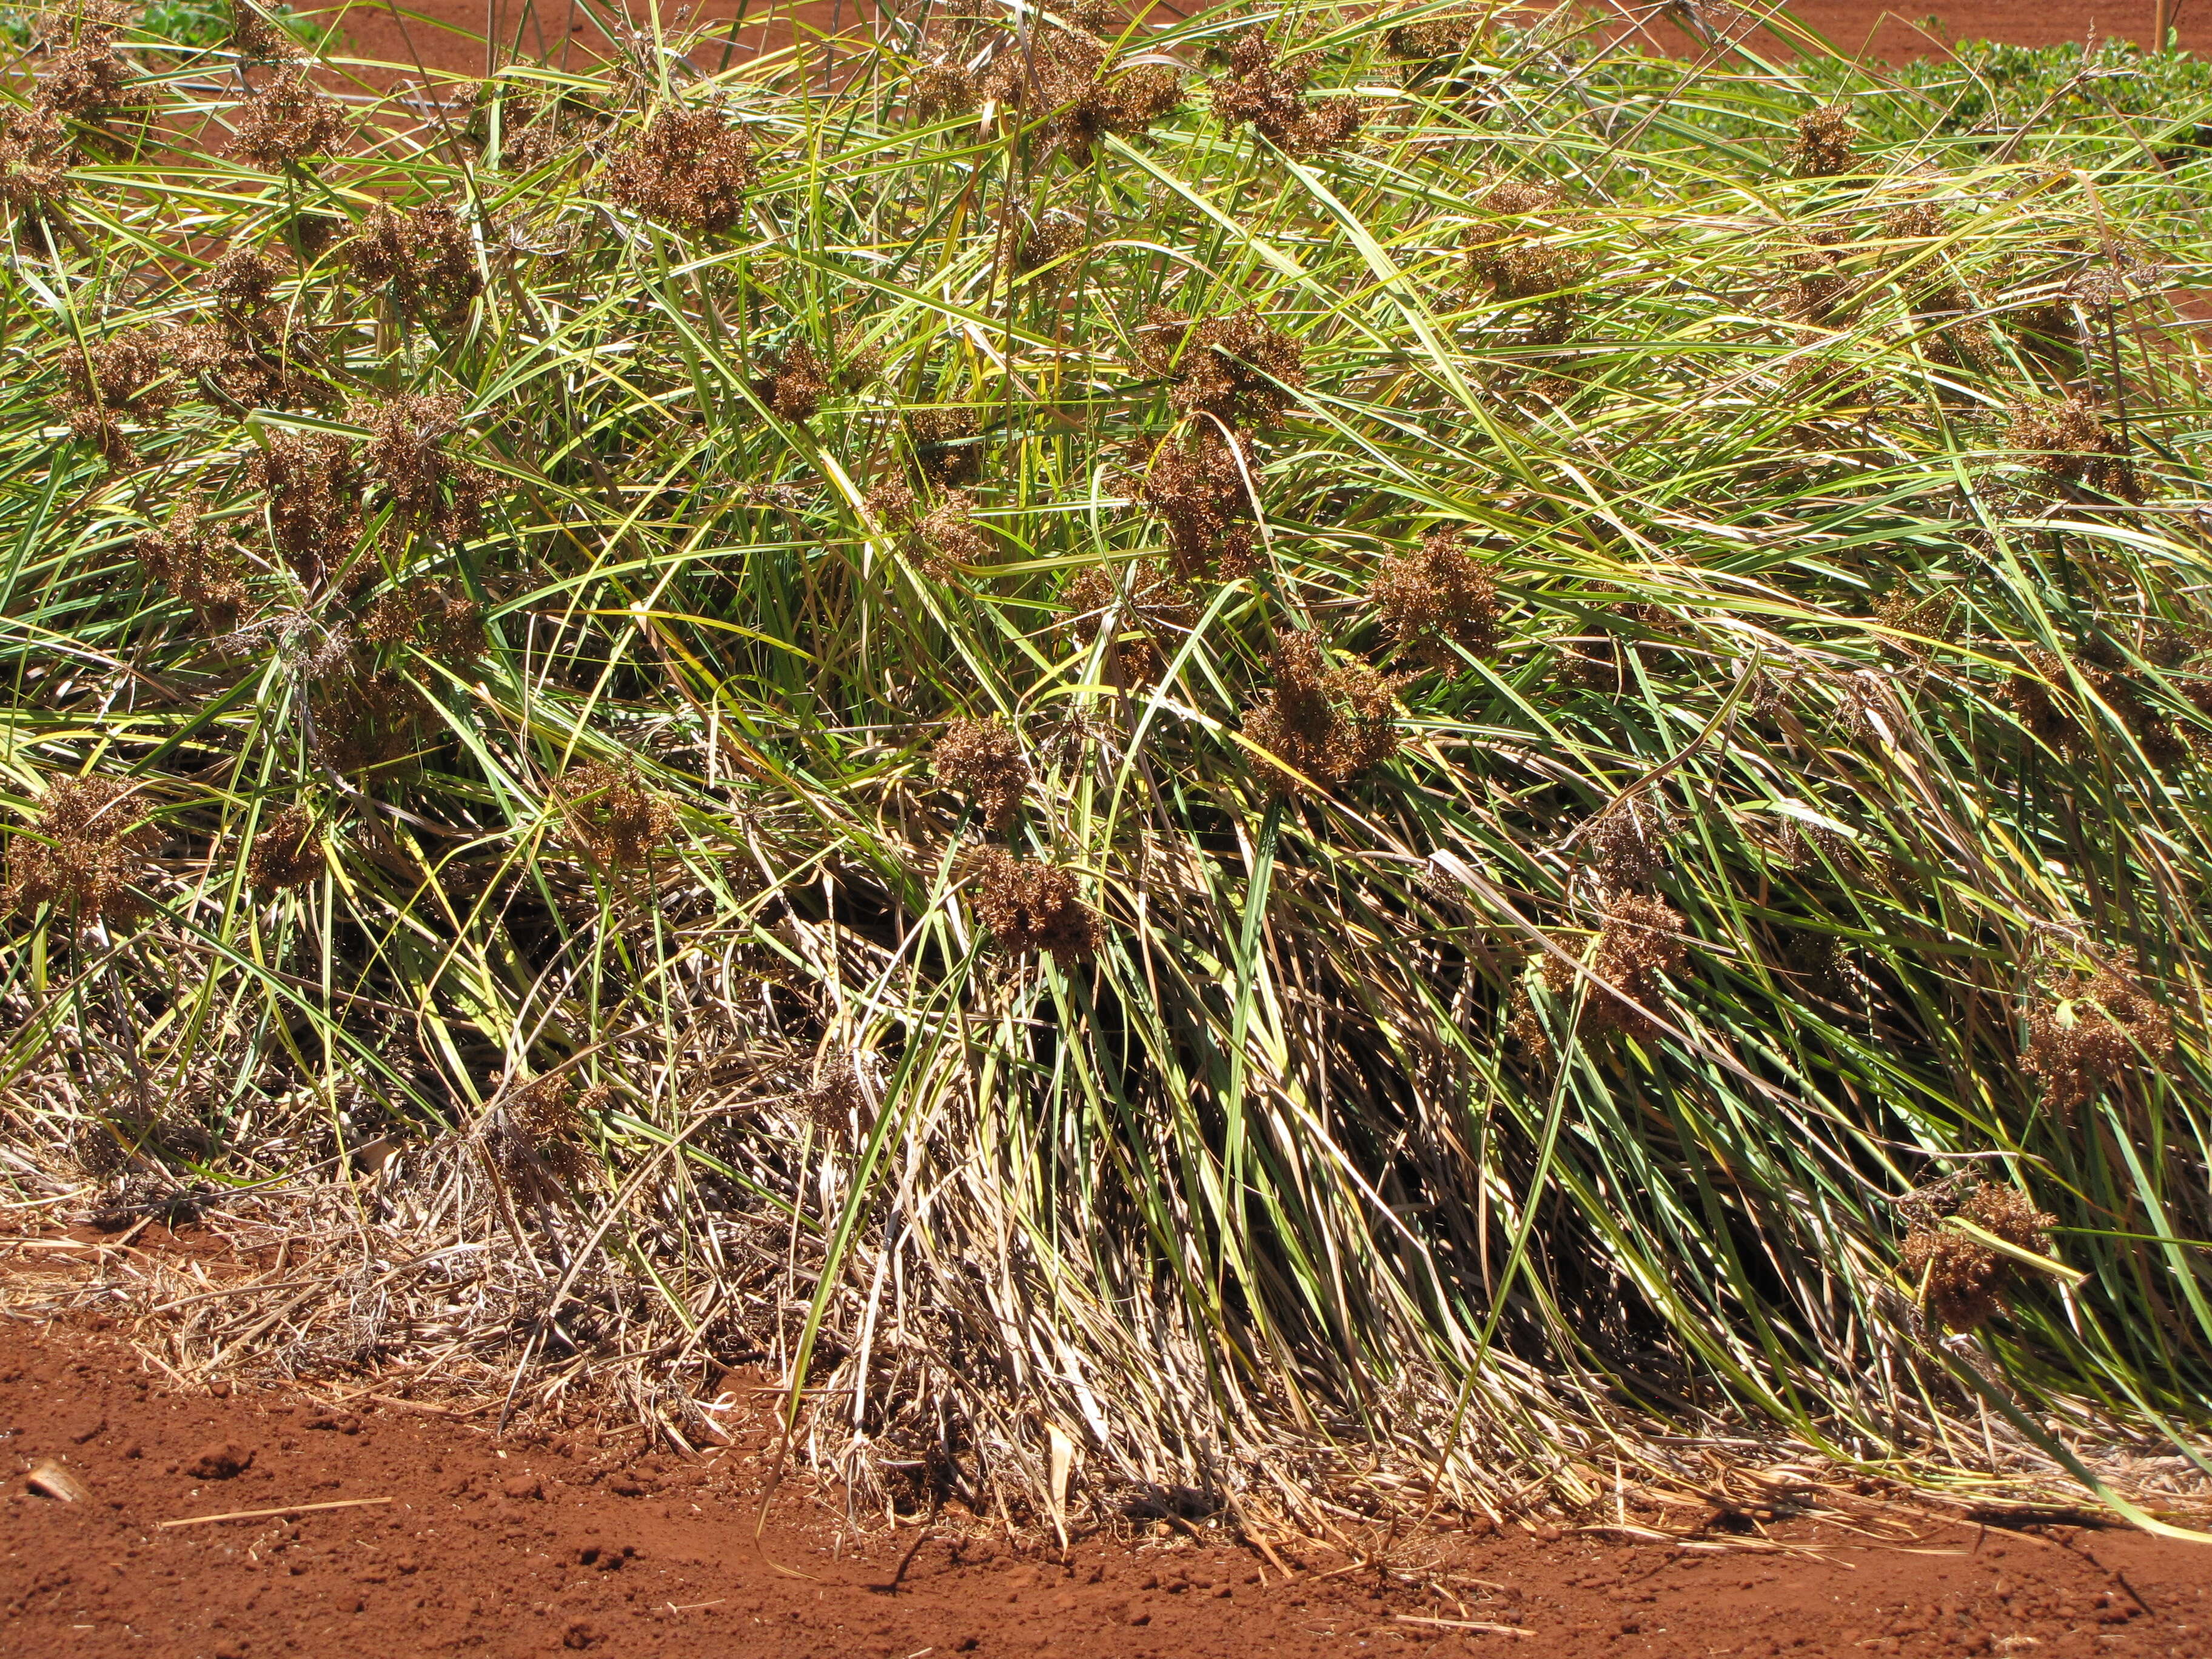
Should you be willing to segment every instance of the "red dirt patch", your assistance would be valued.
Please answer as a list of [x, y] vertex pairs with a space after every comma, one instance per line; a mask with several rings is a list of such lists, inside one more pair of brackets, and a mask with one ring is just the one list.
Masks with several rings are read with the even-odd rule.
[[[2119, 1531], [2002, 1532], [1932, 1521], [1912, 1549], [1875, 1548], [1838, 1531], [1781, 1526], [1758, 1550], [1613, 1545], [1587, 1535], [1421, 1538], [1401, 1551], [1395, 1574], [1318, 1554], [1291, 1577], [1212, 1531], [1078, 1542], [1066, 1557], [925, 1528], [853, 1535], [828, 1509], [795, 1492], [779, 1498], [754, 1543], [764, 1438], [758, 1428], [703, 1462], [642, 1454], [622, 1434], [500, 1441], [466, 1413], [353, 1397], [332, 1405], [264, 1389], [210, 1397], [166, 1391], [112, 1339], [0, 1317], [0, 1646], [22, 1654], [195, 1656], [611, 1653], [733, 1656], [1058, 1654], [1068, 1659], [1522, 1652], [1550, 1659], [1735, 1655], [1982, 1654], [2039, 1659], [2212, 1653], [2212, 1552]], [[69, 1468], [91, 1494], [76, 1504], [37, 1495], [25, 1476], [46, 1458]], [[168, 1528], [161, 1522], [360, 1499], [384, 1502]], [[198, 1466], [212, 1448], [246, 1468], [213, 1481]]]

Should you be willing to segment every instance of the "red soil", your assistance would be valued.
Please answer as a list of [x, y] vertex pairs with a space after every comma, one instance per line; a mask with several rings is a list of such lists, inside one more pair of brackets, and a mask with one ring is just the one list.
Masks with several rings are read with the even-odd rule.
[[[1985, 39], [2032, 46], [2100, 36], [2147, 41], [2154, 27], [2154, 0], [1916, 0], [1895, 10], [1869, 0], [1798, 0], [1790, 9], [1800, 21], [1843, 50], [1892, 60], [1941, 54], [1944, 41]], [[485, 72], [485, 33], [501, 41], [504, 62], [519, 38], [526, 56], [568, 45], [576, 63], [605, 45], [605, 37], [572, 0], [410, 0], [403, 8], [382, 0], [347, 0], [337, 10], [353, 55], [386, 64], [473, 75]], [[810, 30], [830, 33], [878, 14], [873, 0], [806, 0], [796, 15]], [[2212, 0], [2178, 0], [2179, 45], [2198, 53], [2212, 52]], [[714, 21], [725, 31], [739, 16], [758, 19], [768, 9], [757, 0], [691, 0], [689, 22]], [[786, 21], [747, 24], [736, 36], [743, 50], [788, 44], [793, 32]], [[1695, 56], [1696, 42], [1660, 21], [1643, 31], [1656, 49]], [[1594, 11], [1618, 11], [1625, 20], [1656, 18], [1667, 9], [1659, 0], [1604, 0]], [[631, 17], [649, 18], [651, 0], [625, 0]], [[1738, 9], [1723, 0], [1699, 0], [1717, 18]], [[1754, 49], [1771, 56], [1780, 49], [1771, 37], [1753, 37]], [[1762, 14], [1770, 0], [1752, 0], [1740, 13]], [[663, 3], [662, 17], [674, 19], [678, 6]], [[777, 4], [779, 20], [793, 15], [787, 3]], [[912, 3], [896, 9], [912, 15]]]
[[[771, 1656], [1172, 1656], [1528, 1653], [1549, 1659], [1727, 1655], [1990, 1654], [2034, 1659], [2212, 1654], [2212, 1551], [2115, 1530], [2001, 1531], [1931, 1519], [1910, 1548], [1870, 1547], [1863, 1535], [1784, 1522], [1746, 1547], [1619, 1545], [1585, 1534], [1401, 1539], [1389, 1573], [1308, 1546], [1267, 1557], [1206, 1526], [1024, 1552], [975, 1523], [852, 1533], [830, 1508], [787, 1482], [754, 1542], [768, 1437], [761, 1424], [702, 1461], [648, 1453], [631, 1433], [494, 1438], [492, 1407], [472, 1414], [353, 1395], [332, 1401], [259, 1389], [215, 1396], [171, 1391], [112, 1337], [0, 1317], [0, 1653], [196, 1659], [595, 1652], [767, 1659]], [[26, 1476], [47, 1459], [76, 1474], [88, 1495], [70, 1503], [37, 1493]], [[386, 1502], [174, 1528], [164, 1521], [356, 1499]]]

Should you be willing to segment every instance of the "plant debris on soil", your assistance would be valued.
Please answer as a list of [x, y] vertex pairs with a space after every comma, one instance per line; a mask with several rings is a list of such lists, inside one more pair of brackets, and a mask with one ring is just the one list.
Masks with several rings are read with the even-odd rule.
[[[1216, 1524], [1134, 1521], [1113, 1534], [1016, 1544], [991, 1518], [943, 1514], [888, 1531], [848, 1530], [826, 1493], [788, 1481], [762, 1506], [775, 1451], [773, 1413], [749, 1405], [730, 1417], [729, 1444], [690, 1457], [645, 1442], [635, 1426], [562, 1425], [498, 1436], [494, 1404], [465, 1410], [380, 1395], [374, 1384], [179, 1391], [106, 1332], [0, 1317], [0, 1628], [12, 1653], [189, 1656], [635, 1653], [752, 1656], [1316, 1656], [1404, 1650], [1442, 1656], [1511, 1649], [1565, 1659], [1598, 1655], [1990, 1654], [2049, 1659], [2203, 1655], [2212, 1635], [2212, 1581], [2202, 1548], [2129, 1533], [2044, 1524], [2017, 1531], [1899, 1510], [1884, 1542], [1832, 1524], [1739, 1517], [1743, 1533], [1690, 1546], [1643, 1543], [1601, 1527], [1407, 1536], [1379, 1553], [1245, 1538]], [[64, 1468], [86, 1495], [58, 1500], [28, 1480], [41, 1465]], [[165, 1522], [243, 1511], [249, 1518], [177, 1528]]]

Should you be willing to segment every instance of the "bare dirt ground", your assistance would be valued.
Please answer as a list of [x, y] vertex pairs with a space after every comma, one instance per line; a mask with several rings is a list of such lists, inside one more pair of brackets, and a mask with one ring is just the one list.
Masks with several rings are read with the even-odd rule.
[[413, 1402], [358, 1380], [313, 1390], [179, 1391], [101, 1322], [46, 1325], [0, 1314], [0, 1653], [194, 1659], [594, 1652], [755, 1659], [1045, 1653], [1076, 1659], [1522, 1652], [1553, 1657], [1980, 1654], [2032, 1659], [2212, 1655], [2212, 1550], [2116, 1529], [1994, 1527], [1927, 1516], [1875, 1542], [1865, 1530], [1778, 1520], [1736, 1536], [1655, 1546], [1553, 1528], [1401, 1536], [1380, 1565], [1309, 1541], [1260, 1547], [1210, 1525], [1139, 1522], [1063, 1550], [969, 1516], [854, 1531], [830, 1495], [787, 1480], [758, 1522], [774, 1442], [764, 1414], [712, 1454], [686, 1458], [642, 1444], [639, 1431], [574, 1428], [495, 1436], [496, 1408]]
[[[2030, 46], [2100, 37], [2146, 41], [2154, 28], [2153, 0], [1925, 0], [1894, 9], [1863, 0], [1798, 0], [1792, 9], [1800, 21], [1846, 52], [1893, 60], [1942, 54], [1944, 41], [1986, 39]], [[384, 64], [459, 74], [485, 73], [485, 39], [496, 39], [508, 58], [515, 46], [580, 64], [605, 51], [607, 39], [576, 0], [347, 0], [338, 17], [354, 55]], [[792, 38], [790, 8], [780, 4], [773, 24], [757, 22], [766, 9], [757, 0], [690, 0], [686, 27], [715, 25], [714, 38], [744, 52], [785, 46]], [[1618, 12], [1624, 32], [1638, 33], [1654, 49], [1696, 57], [1697, 42], [1659, 19], [1666, 9], [1654, 0], [1617, 0], [1592, 12]], [[830, 33], [877, 15], [872, 0], [811, 0], [795, 13], [802, 27]], [[2177, 9], [2179, 45], [2197, 53], [2212, 50], [2212, 0], [2183, 0]], [[653, 15], [649, 0], [626, 0], [629, 15], [642, 21]], [[1733, 10], [1725, 0], [1699, 0], [1718, 21]], [[1753, 33], [1752, 42], [1763, 54], [1779, 51], [1774, 38]], [[674, 20], [679, 7], [672, 0], [659, 8], [664, 19]], [[911, 16], [917, 8], [908, 3], [897, 11]]]

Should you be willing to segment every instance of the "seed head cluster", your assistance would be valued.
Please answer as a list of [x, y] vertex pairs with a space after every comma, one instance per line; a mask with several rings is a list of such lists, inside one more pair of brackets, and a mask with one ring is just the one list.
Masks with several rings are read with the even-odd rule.
[[1113, 571], [1103, 566], [1088, 566], [1071, 580], [1063, 596], [1071, 611], [1070, 631], [1085, 644], [1095, 640], [1103, 629], [1111, 629], [1114, 652], [1129, 684], [1142, 685], [1156, 682], [1165, 670], [1168, 653], [1176, 636], [1188, 633], [1195, 623], [1196, 608], [1189, 586], [1154, 561], [1140, 560], [1128, 567], [1126, 596], [1119, 588]]
[[68, 169], [78, 157], [68, 126], [52, 109], [35, 105], [27, 109], [18, 106], [0, 107], [0, 202], [15, 215], [43, 217], [58, 207], [70, 193]]
[[2007, 438], [2013, 448], [2033, 454], [2034, 465], [2047, 484], [2055, 489], [2075, 483], [2106, 495], [2139, 500], [2139, 493], [2124, 441], [2106, 426], [2094, 404], [2078, 394], [2060, 402], [2024, 405], [2015, 410]]
[[949, 582], [958, 579], [962, 567], [974, 567], [987, 562], [990, 544], [972, 520], [973, 500], [965, 491], [951, 490], [918, 521], [912, 540], [914, 556], [918, 567], [934, 580]]
[[265, 895], [306, 886], [321, 877], [326, 864], [324, 836], [313, 812], [305, 805], [295, 804], [281, 809], [261, 823], [248, 855], [246, 872], [248, 884], [256, 891]]
[[1856, 130], [1845, 105], [1838, 102], [1812, 112], [1799, 119], [1789, 158], [1796, 175], [1801, 178], [1832, 177], [1847, 172], [1856, 158]]
[[352, 125], [343, 106], [319, 91], [303, 69], [288, 64], [270, 76], [238, 113], [233, 152], [252, 165], [271, 171], [313, 158], [331, 155], [346, 143]]
[[916, 120], [929, 121], [966, 113], [975, 108], [982, 95], [978, 79], [956, 61], [940, 59], [917, 67], [907, 84], [907, 106]]
[[1463, 664], [1452, 647], [1474, 657], [1493, 656], [1499, 647], [1501, 606], [1492, 568], [1468, 551], [1464, 532], [1454, 525], [1431, 530], [1416, 549], [1385, 556], [1370, 583], [1368, 598], [1387, 637], [1398, 647], [1445, 672], [1457, 673]]
[[364, 481], [349, 442], [336, 434], [301, 433], [272, 437], [254, 459], [251, 470], [256, 483], [266, 492], [270, 532], [276, 547], [303, 585], [313, 590], [324, 585], [349, 563], [360, 538]]
[[1238, 35], [1228, 48], [1229, 74], [1212, 82], [1212, 106], [1217, 119], [1229, 131], [1248, 123], [1287, 155], [1309, 156], [1342, 146], [1355, 137], [1364, 121], [1359, 104], [1346, 98], [1310, 105], [1304, 95], [1309, 73], [1304, 65], [1286, 69], [1279, 65], [1279, 47], [1256, 26]]
[[353, 417], [373, 434], [362, 453], [364, 471], [392, 502], [393, 531], [419, 530], [434, 532], [449, 542], [461, 540], [478, 529], [493, 480], [483, 468], [449, 454], [446, 445], [460, 430], [463, 401], [453, 394], [404, 394], [380, 404], [356, 407]]
[[573, 769], [556, 780], [550, 795], [562, 814], [570, 841], [599, 866], [617, 870], [646, 865], [670, 839], [678, 822], [673, 809], [633, 770], [592, 760]]
[[557, 1073], [530, 1082], [506, 1096], [487, 1140], [502, 1175], [511, 1184], [532, 1195], [543, 1194], [548, 1187], [581, 1185], [592, 1172], [592, 1159], [586, 1141], [584, 1104], [566, 1074]]
[[128, 921], [145, 913], [148, 907], [131, 884], [145, 872], [145, 856], [161, 844], [163, 831], [146, 819], [144, 806], [125, 779], [96, 775], [52, 781], [46, 789], [36, 823], [36, 838], [18, 834], [11, 848], [9, 896], [21, 907], [49, 905], [84, 920]]
[[973, 410], [951, 406], [918, 408], [906, 412], [906, 423], [920, 466], [932, 482], [948, 487], [971, 482], [981, 470], [981, 426]]
[[1319, 640], [1310, 632], [1279, 631], [1270, 661], [1272, 685], [1260, 703], [1246, 711], [1242, 726], [1246, 737], [1274, 758], [1260, 764], [1279, 793], [1331, 787], [1358, 776], [1389, 758], [1399, 747], [1395, 725], [1395, 681], [1369, 666], [1329, 665]]
[[2160, 767], [2178, 764], [2191, 753], [2191, 735], [2154, 697], [2149, 676], [2108, 643], [2094, 641], [2082, 648], [2072, 664], [2044, 647], [2029, 647], [2022, 653], [2028, 672], [2013, 676], [2005, 688], [2006, 699], [2026, 727], [2046, 743], [2080, 749], [2091, 744], [2088, 730], [2074, 711], [2070, 690], [2075, 674], [2131, 732], [2148, 761]]
[[1158, 307], [1148, 308], [1139, 344], [1139, 360], [1147, 371], [1171, 379], [1170, 400], [1178, 410], [1212, 416], [1225, 423], [1274, 418], [1290, 406], [1306, 381], [1301, 345], [1249, 308], [1194, 324], [1178, 313]]
[[1017, 733], [998, 718], [951, 720], [931, 750], [933, 775], [948, 787], [969, 798], [981, 812], [987, 833], [1000, 834], [1012, 825], [1034, 777]]
[[235, 542], [201, 521], [202, 505], [197, 498], [184, 497], [164, 528], [140, 532], [133, 540], [133, 553], [149, 580], [163, 586], [195, 611], [209, 632], [222, 633], [233, 627], [248, 599], [244, 558]]
[[2174, 1039], [2171, 1013], [2135, 977], [2130, 962], [2100, 962], [2089, 975], [2072, 976], [2030, 1008], [2027, 1018], [2028, 1038], [2023, 1069], [2044, 1079], [2048, 1100], [2059, 1109], [2071, 1113], [2112, 1084], [2142, 1067], [2157, 1067], [2172, 1052]]
[[1388, 30], [1383, 36], [1384, 49], [1395, 57], [1415, 64], [1458, 58], [1468, 50], [1480, 32], [1480, 20], [1472, 15], [1447, 14], [1401, 24]]
[[429, 656], [450, 662], [465, 662], [481, 655], [484, 642], [482, 608], [459, 583], [447, 579], [407, 582], [378, 597], [363, 614], [361, 635], [372, 645], [415, 642]]
[[365, 215], [348, 249], [348, 261], [354, 281], [363, 288], [384, 288], [402, 312], [451, 323], [465, 313], [483, 287], [472, 238], [455, 208], [444, 203], [430, 203], [401, 211], [380, 202]]
[[981, 78], [981, 94], [1006, 106], [1045, 116], [1047, 137], [1055, 148], [1085, 154], [1106, 134], [1136, 134], [1171, 112], [1182, 102], [1181, 80], [1173, 69], [1156, 63], [1117, 68], [1112, 47], [1094, 31], [1115, 27], [1102, 9], [1068, 29], [1036, 29], [1026, 51], [1000, 52]]
[[[1657, 1026], [1642, 1010], [1656, 1006], [1663, 996], [1662, 975], [1679, 976], [1686, 961], [1686, 945], [1680, 936], [1684, 918], [1658, 898], [1625, 892], [1613, 898], [1603, 909], [1595, 940], [1586, 960], [1594, 979], [1584, 1002], [1584, 1028], [1595, 1033], [1614, 1030], [1645, 1042], [1660, 1034]], [[1545, 982], [1556, 998], [1571, 996], [1577, 975], [1569, 965], [1547, 951], [1541, 964]], [[1580, 957], [1575, 941], [1560, 941], [1565, 953]]]
[[1598, 884], [1607, 891], [1619, 893], [1647, 884], [1666, 866], [1668, 842], [1681, 829], [1681, 820], [1661, 804], [1632, 795], [1614, 802], [1592, 820], [1583, 833], [1583, 842]]
[[1021, 860], [1003, 848], [991, 847], [979, 850], [972, 862], [977, 915], [1001, 948], [1015, 954], [1050, 953], [1064, 969], [1096, 953], [1101, 938], [1097, 917], [1079, 901], [1077, 873], [1061, 866]]
[[726, 99], [718, 96], [698, 106], [665, 105], [651, 117], [641, 135], [611, 161], [606, 176], [608, 194], [615, 203], [663, 224], [702, 234], [720, 234], [736, 226], [743, 214], [745, 197], [757, 184], [757, 168], [750, 143], [742, 128], [732, 124]]
[[1156, 447], [1137, 486], [1138, 498], [1164, 522], [1176, 574], [1185, 581], [1209, 576], [1232, 581], [1257, 568], [1251, 489], [1231, 441], [1209, 421], [1194, 425], [1181, 440], [1165, 439]]
[[56, 407], [66, 416], [73, 434], [95, 447], [112, 467], [126, 467], [136, 462], [136, 453], [120, 422], [125, 416], [153, 427], [165, 422], [178, 399], [175, 380], [164, 360], [169, 342], [165, 334], [150, 327], [124, 331], [73, 352], [64, 361], [67, 386]]
[[832, 387], [829, 367], [811, 347], [796, 340], [784, 347], [753, 385], [753, 392], [780, 419], [798, 423], [812, 418]]
[[1923, 1286], [1923, 1304], [1944, 1326], [1959, 1332], [1972, 1332], [2008, 1308], [2020, 1269], [2011, 1259], [1975, 1237], [1943, 1224], [1955, 1216], [2021, 1249], [2046, 1254], [2055, 1217], [2039, 1212], [2030, 1200], [2013, 1188], [1954, 1179], [1920, 1191], [1901, 1206], [1910, 1226], [1902, 1248], [1902, 1268], [1917, 1286]]
[[309, 702], [314, 731], [314, 752], [320, 762], [344, 775], [389, 779], [416, 755], [421, 743], [421, 725], [429, 708], [419, 689], [395, 670], [373, 667], [359, 653], [347, 653], [335, 668], [312, 684]]
[[179, 331], [175, 356], [181, 372], [211, 381], [221, 394], [248, 407], [289, 407], [322, 402], [328, 393], [322, 384], [307, 373], [308, 337], [289, 334], [284, 313], [273, 302], [276, 285], [289, 274], [289, 267], [268, 251], [234, 245], [210, 264], [203, 280], [214, 303], [212, 315]]

